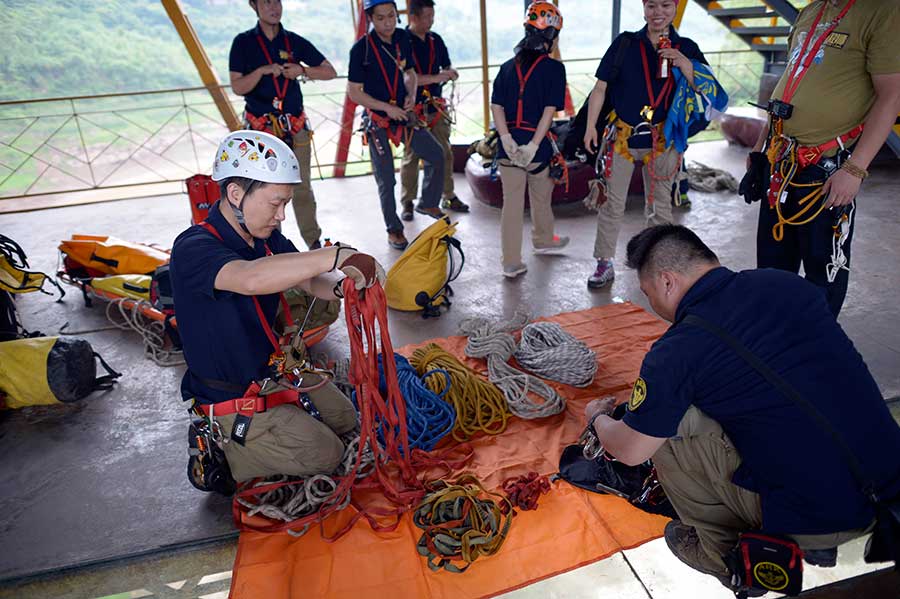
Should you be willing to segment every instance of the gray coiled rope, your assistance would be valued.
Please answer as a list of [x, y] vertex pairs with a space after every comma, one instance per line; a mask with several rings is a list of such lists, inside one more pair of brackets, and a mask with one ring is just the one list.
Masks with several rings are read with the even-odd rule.
[[[357, 456], [360, 438], [357, 430], [342, 436], [346, 448], [341, 463], [332, 476], [320, 474], [303, 479], [299, 477], [283, 476], [274, 477], [261, 481], [253, 486], [261, 486], [281, 482], [293, 482], [297, 483], [274, 489], [262, 495], [256, 503], [237, 497], [237, 501], [248, 509], [248, 515], [252, 516], [258, 513], [270, 519], [291, 522], [316, 512], [323, 506], [333, 502], [333, 495], [339, 484], [333, 476], [346, 476], [352, 469]], [[368, 445], [364, 451], [361, 464], [356, 476], [357, 480], [367, 477], [374, 471], [374, 457]], [[286, 530], [288, 534], [298, 537], [306, 533], [309, 528], [308, 524], [299, 530]], [[342, 510], [348, 506], [351, 498], [349, 493], [337, 510]]]
[[591, 384], [598, 367], [596, 356], [589, 347], [564, 330], [559, 324], [551, 322], [533, 322], [522, 329], [519, 347], [514, 356], [523, 368], [538, 376], [576, 387], [585, 387]]
[[[516, 342], [510, 332], [522, 328], [528, 321], [528, 316], [518, 312], [510, 321], [493, 323], [485, 318], [464, 319], [459, 325], [460, 331], [469, 338], [465, 351], [466, 356], [487, 359], [489, 380], [502, 391], [512, 413], [521, 418], [533, 419], [551, 416], [562, 412], [565, 408], [565, 400], [554, 389], [538, 378], [513, 367], [507, 363], [516, 351]], [[529, 392], [544, 398], [544, 402], [536, 403], [528, 396]]]

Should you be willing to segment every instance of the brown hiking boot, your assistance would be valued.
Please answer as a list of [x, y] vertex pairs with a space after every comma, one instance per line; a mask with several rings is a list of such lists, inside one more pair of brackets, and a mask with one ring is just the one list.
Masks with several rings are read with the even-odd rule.
[[415, 208], [415, 212], [429, 216], [435, 219], [439, 219], [445, 216], [441, 209], [437, 207], [428, 208], [424, 207], [419, 203]]
[[408, 246], [408, 242], [404, 235], [402, 231], [400, 232], [388, 232], [388, 243], [391, 248], [399, 250], [404, 250]]
[[[726, 571], [715, 569], [709, 565], [710, 559], [702, 547], [695, 528], [684, 524], [678, 520], [672, 520], [665, 526], [664, 538], [669, 549], [679, 560], [693, 569], [716, 578], [727, 588], [732, 589], [731, 576]], [[767, 592], [759, 589], [750, 589], [746, 592], [748, 597], [760, 597]]]

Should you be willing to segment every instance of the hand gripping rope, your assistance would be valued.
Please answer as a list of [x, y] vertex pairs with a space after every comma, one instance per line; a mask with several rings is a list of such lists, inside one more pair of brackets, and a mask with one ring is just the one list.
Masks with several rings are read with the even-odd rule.
[[[379, 390], [378, 353], [394, 355], [387, 327], [387, 306], [383, 288], [377, 283], [360, 294], [350, 278], [343, 281], [345, 316], [350, 340], [351, 356], [348, 376], [356, 391], [360, 421], [359, 439], [354, 456], [349, 448], [332, 492], [326, 480], [316, 483], [316, 488], [331, 493], [329, 498], [320, 503], [316, 511], [298, 519], [261, 525], [241, 521], [242, 509], [247, 506], [239, 500], [249, 501], [279, 487], [305, 485], [303, 481], [292, 480], [254, 486], [258, 481], [243, 486], [236, 495], [232, 510], [236, 523], [240, 529], [264, 532], [297, 531], [301, 535], [309, 525], [318, 523], [323, 538], [330, 543], [347, 533], [359, 519], [365, 518], [375, 531], [392, 531], [397, 527], [400, 515], [418, 504], [424, 493], [423, 485], [416, 477], [415, 466], [439, 465], [449, 471], [460, 466], [471, 457], [471, 448], [461, 448], [469, 452], [453, 457], [445, 455], [429, 456], [418, 450], [410, 450], [406, 410], [400, 390], [394, 360], [387, 360], [385, 366], [385, 394]], [[350, 491], [376, 489], [397, 507], [381, 508], [361, 505]], [[331, 534], [325, 534], [324, 522], [327, 517], [350, 505], [357, 511], [342, 528]], [[382, 426], [383, 443], [379, 443], [378, 430], [379, 422]], [[386, 517], [394, 519], [386, 524], [378, 520]], [[366, 475], [370, 463], [373, 475]]]

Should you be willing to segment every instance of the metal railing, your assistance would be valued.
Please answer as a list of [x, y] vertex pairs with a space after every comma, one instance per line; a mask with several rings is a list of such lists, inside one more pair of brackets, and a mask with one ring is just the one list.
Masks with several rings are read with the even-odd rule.
[[[227, 130], [205, 87], [153, 91], [0, 102], [0, 199], [181, 181], [196, 173], [209, 172], [216, 145]], [[331, 177], [341, 125], [340, 118], [346, 84], [345, 77], [304, 85], [304, 105], [315, 132], [314, 140], [313, 177]], [[460, 79], [444, 91], [453, 98], [455, 122], [453, 136], [455, 143], [472, 142], [484, 133], [481, 65], [460, 67]], [[756, 89], [763, 66], [763, 57], [751, 51], [707, 53], [707, 57], [735, 105], [756, 97]], [[576, 107], [582, 103], [594, 83], [593, 73], [599, 58], [566, 59], [569, 89]], [[367, 149], [363, 147], [360, 136], [352, 136], [346, 173], [350, 175], [370, 173]], [[243, 109], [243, 99], [234, 95], [225, 87], [239, 115]], [[491, 80], [500, 65], [490, 65]], [[716, 138], [716, 132], [704, 132], [704, 138]]]

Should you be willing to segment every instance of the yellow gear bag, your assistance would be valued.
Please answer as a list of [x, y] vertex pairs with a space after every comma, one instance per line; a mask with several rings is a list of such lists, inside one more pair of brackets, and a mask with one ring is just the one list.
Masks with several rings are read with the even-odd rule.
[[458, 277], [466, 260], [459, 241], [454, 236], [457, 226], [446, 217], [437, 220], [418, 235], [388, 272], [385, 287], [387, 302], [390, 308], [405, 311], [423, 311], [423, 318], [440, 316], [439, 306], [444, 305], [449, 307], [451, 303], [448, 297], [453, 294], [449, 284]]
[[60, 293], [60, 297], [64, 296], [64, 291], [54, 280], [44, 273], [40, 272], [27, 270], [29, 266], [26, 256], [20, 246], [10, 238], [0, 234], [0, 291], [6, 291], [12, 293], [25, 293], [35, 291], [40, 291], [47, 293], [43, 289], [44, 284], [48, 282], [56, 286]]
[[93, 278], [89, 283], [90, 287], [102, 290], [123, 297], [138, 300], [150, 301], [150, 289], [152, 277], [147, 275], [112, 275], [112, 276]]
[[[29, 406], [46, 405], [78, 401], [98, 389], [109, 389], [120, 374], [112, 370], [93, 350], [90, 344], [84, 339], [52, 337], [36, 337], [0, 342], [0, 408], [15, 409]], [[109, 375], [96, 378], [96, 356]]]
[[82, 266], [107, 275], [128, 274], [152, 274], [156, 268], [169, 262], [169, 253], [147, 245], [129, 242], [113, 237], [82, 235], [72, 235], [71, 239], [61, 242], [59, 249], [71, 260]]

